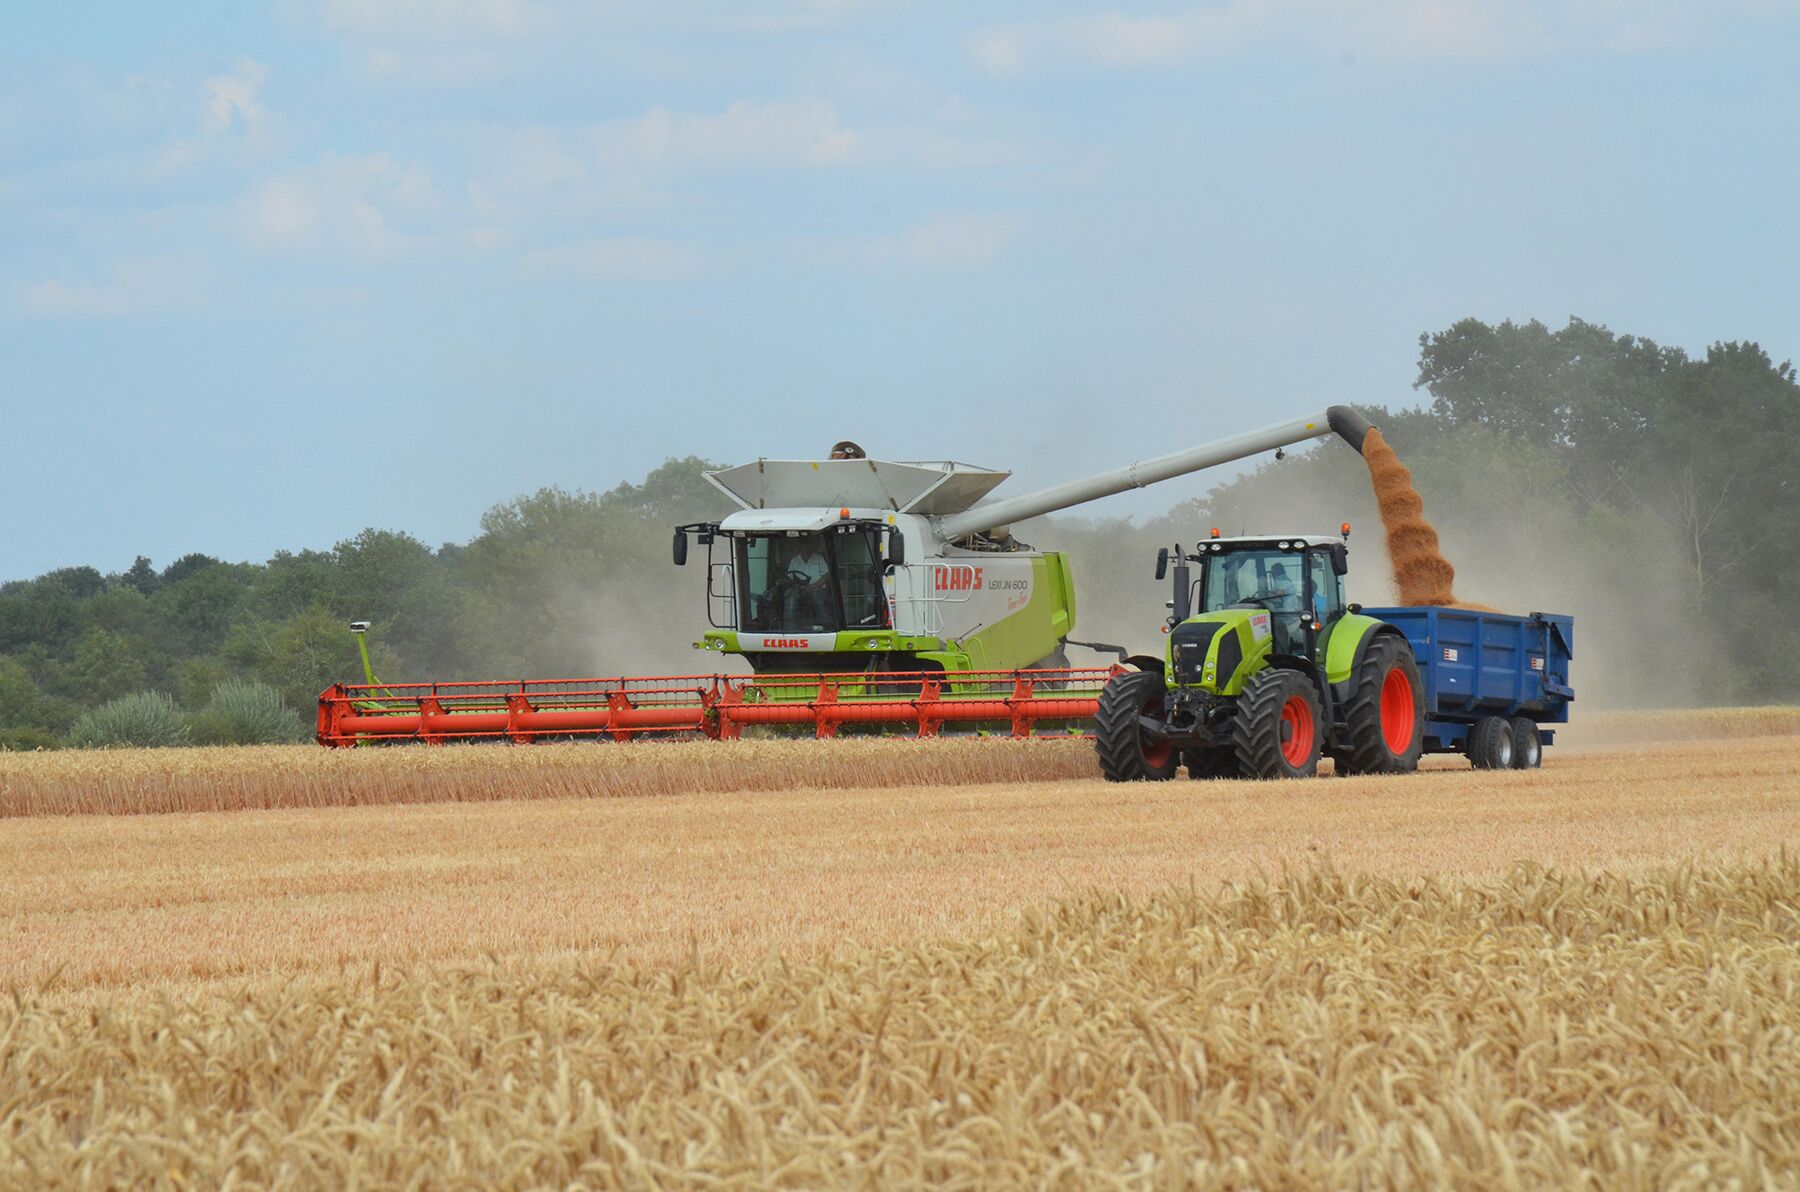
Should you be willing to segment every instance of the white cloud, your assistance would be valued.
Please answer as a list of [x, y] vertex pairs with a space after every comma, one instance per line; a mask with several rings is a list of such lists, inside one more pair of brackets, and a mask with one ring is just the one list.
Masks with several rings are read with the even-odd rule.
[[512, 37], [544, 26], [554, 18], [556, 6], [530, 3], [525, 0], [319, 0], [315, 9], [317, 17], [332, 32], [354, 37], [447, 40], [493, 37]]
[[387, 152], [361, 155], [328, 154], [308, 167], [266, 180], [240, 198], [233, 213], [238, 237], [253, 248], [273, 252], [309, 252], [360, 259], [392, 259], [426, 245], [430, 239], [429, 227], [444, 205], [424, 167], [399, 161]]
[[592, 280], [672, 280], [692, 277], [702, 270], [705, 260], [698, 248], [689, 243], [644, 237], [621, 237], [595, 240], [527, 252], [522, 259], [523, 268], [530, 274], [571, 276]]
[[281, 138], [281, 121], [262, 104], [260, 94], [270, 75], [269, 66], [241, 56], [228, 73], [207, 78], [200, 84], [204, 99], [193, 135], [167, 143], [154, 157], [155, 170], [164, 173], [174, 172], [218, 156], [252, 159], [267, 155]]
[[1036, 69], [1075, 66], [1142, 68], [1176, 65], [1238, 53], [1261, 44], [1317, 55], [1351, 53], [1382, 60], [1474, 60], [1568, 51], [1638, 51], [1680, 44], [1704, 36], [1708, 26], [1729, 10], [1755, 14], [1756, 0], [1702, 7], [1675, 0], [1384, 0], [1227, 0], [1149, 17], [1110, 12], [993, 26], [977, 32], [967, 42], [972, 58], [989, 73], [1005, 76]]
[[657, 108], [632, 121], [604, 124], [592, 132], [592, 144], [602, 160], [649, 170], [783, 165], [824, 166], [844, 161], [855, 155], [858, 134], [840, 126], [834, 104], [818, 99], [761, 104], [741, 99], [716, 115], [684, 114]]
[[417, 85], [450, 86], [470, 84], [492, 79], [507, 72], [507, 60], [487, 46], [433, 46], [422, 49], [397, 50], [385, 47], [367, 49], [356, 55], [361, 71], [369, 79], [382, 82], [397, 82]]
[[231, 73], [210, 78], [204, 81], [203, 86], [208, 96], [207, 113], [202, 129], [203, 134], [209, 138], [217, 138], [238, 127], [253, 136], [266, 125], [266, 113], [258, 100], [259, 93], [269, 76], [270, 68], [246, 57], [238, 60]]
[[548, 215], [590, 217], [668, 206], [674, 179], [687, 175], [756, 168], [827, 168], [860, 158], [860, 134], [841, 125], [834, 105], [817, 99], [761, 104], [742, 100], [717, 113], [680, 113], [658, 108], [637, 117], [566, 131], [539, 127], [482, 129], [472, 137], [471, 150], [475, 165], [468, 188], [472, 211], [484, 220], [510, 222]]
[[170, 257], [125, 259], [115, 263], [105, 280], [53, 279], [19, 285], [14, 290], [14, 305], [25, 314], [50, 317], [121, 317], [189, 307], [199, 304], [207, 282], [204, 268], [192, 260]]
[[927, 272], [968, 270], [983, 267], [995, 260], [1012, 240], [1016, 229], [1013, 220], [996, 215], [943, 215], [896, 234], [813, 241], [803, 246], [804, 255], [818, 262], [842, 267]]

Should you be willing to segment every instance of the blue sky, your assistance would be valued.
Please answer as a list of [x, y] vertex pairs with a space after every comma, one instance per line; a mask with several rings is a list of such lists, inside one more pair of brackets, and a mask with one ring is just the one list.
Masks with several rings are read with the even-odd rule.
[[[118, 570], [142, 552], [162, 565], [194, 549], [236, 560], [335, 542], [368, 525], [407, 530], [432, 543], [470, 538], [485, 507], [547, 484], [593, 489], [639, 478], [668, 455], [805, 457], [848, 435], [890, 458], [949, 457], [1016, 469], [1009, 489], [1107, 467], [1339, 402], [1410, 403], [1418, 334], [1462, 318], [1584, 318], [1696, 350], [1719, 338], [1759, 340], [1779, 359], [1800, 353], [1800, 5], [1761, 2], [1390, 0], [1232, 0], [1139, 8], [758, 0], [735, 4], [280, 0], [273, 4], [43, 5], [9, 13], [0, 74], [0, 288], [1, 580], [80, 562]], [[1093, 510], [1147, 514], [1205, 488], [1192, 477]]]

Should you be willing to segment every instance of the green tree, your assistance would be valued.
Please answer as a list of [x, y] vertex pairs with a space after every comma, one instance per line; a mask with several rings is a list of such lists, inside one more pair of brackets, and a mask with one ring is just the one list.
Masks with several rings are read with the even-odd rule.
[[96, 627], [89, 631], [76, 647], [73, 660], [64, 673], [68, 695], [84, 706], [100, 704], [145, 687], [148, 672], [128, 639]]

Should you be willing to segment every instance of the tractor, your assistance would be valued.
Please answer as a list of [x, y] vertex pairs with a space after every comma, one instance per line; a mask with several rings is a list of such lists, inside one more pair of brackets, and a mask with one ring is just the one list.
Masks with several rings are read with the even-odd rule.
[[1184, 765], [1192, 778], [1278, 778], [1314, 776], [1322, 756], [1331, 756], [1338, 774], [1406, 773], [1415, 769], [1424, 746], [1426, 718], [1420, 669], [1408, 638], [1400, 629], [1343, 600], [1350, 528], [1346, 523], [1338, 534], [1220, 537], [1217, 530], [1192, 553], [1165, 548], [1157, 554], [1156, 579], [1174, 578], [1164, 659], [1134, 658], [1138, 668], [1112, 677], [1100, 697], [1095, 734], [1102, 773], [1112, 781], [1168, 780]]

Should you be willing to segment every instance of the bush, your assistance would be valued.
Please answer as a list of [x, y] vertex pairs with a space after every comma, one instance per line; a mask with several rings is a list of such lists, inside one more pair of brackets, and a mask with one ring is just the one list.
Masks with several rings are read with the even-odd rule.
[[188, 729], [184, 716], [170, 697], [156, 692], [139, 692], [115, 699], [81, 715], [71, 729], [68, 740], [71, 745], [84, 748], [111, 747], [161, 747], [188, 744]]
[[31, 727], [17, 727], [0, 731], [0, 751], [25, 752], [43, 750], [54, 750], [61, 747], [62, 742], [55, 734], [43, 729]]
[[200, 744], [237, 745], [289, 743], [304, 739], [304, 727], [298, 714], [287, 705], [278, 691], [262, 682], [231, 680], [215, 686], [207, 705], [190, 718], [193, 741]]

